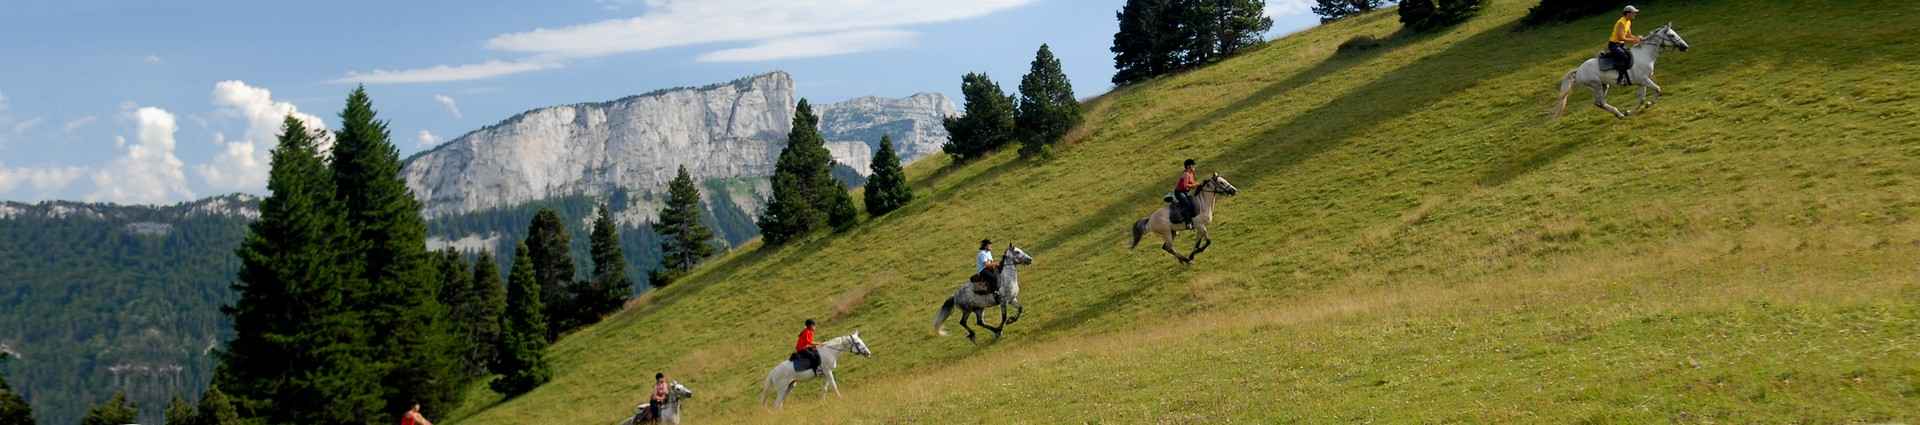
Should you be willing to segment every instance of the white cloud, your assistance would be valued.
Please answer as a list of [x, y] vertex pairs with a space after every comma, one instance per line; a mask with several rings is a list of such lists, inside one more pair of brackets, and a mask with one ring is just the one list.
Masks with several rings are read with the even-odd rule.
[[[151, 107], [140, 107], [132, 113], [138, 125], [135, 144], [125, 146], [124, 155], [91, 175], [96, 191], [86, 197], [91, 201], [155, 204], [192, 198], [193, 194], [187, 187], [183, 164], [174, 154], [175, 141], [174, 136], [178, 128], [174, 115], [162, 109]], [[117, 144], [125, 145], [124, 138], [117, 140]]]
[[160, 64], [164, 63], [163, 59], [155, 55], [148, 55], [143, 58], [144, 62], [148, 64]]
[[31, 188], [40, 195], [45, 195], [62, 190], [87, 172], [83, 167], [34, 167], [9, 169], [4, 164], [0, 164], [0, 193], [9, 193], [23, 184]]
[[[867, 39], [863, 49], [831, 48], [818, 44], [822, 38], [858, 34], [872, 36], [880, 29], [903, 35], [902, 27], [975, 18], [1029, 4], [1038, 0], [819, 0], [797, 1], [732, 0], [645, 0], [647, 12], [641, 16], [497, 35], [486, 41], [487, 49], [527, 54], [532, 59], [400, 70], [351, 71], [335, 83], [416, 83], [473, 80], [554, 68], [569, 60], [675, 47], [725, 43], [754, 43], [758, 45], [711, 52], [699, 57], [704, 61], [740, 61], [825, 56], [909, 45], [911, 40], [886, 41]], [[809, 53], [779, 56], [772, 50], [783, 43], [808, 42]], [[615, 9], [624, 1], [600, 1], [603, 8]]]
[[212, 100], [220, 116], [242, 118], [248, 128], [239, 140], [229, 142], [223, 134], [216, 134], [215, 143], [224, 147], [209, 163], [195, 166], [196, 172], [208, 186], [219, 190], [254, 191], [263, 190], [270, 170], [270, 152], [281, 132], [286, 117], [293, 116], [312, 130], [326, 129], [325, 124], [319, 117], [299, 112], [293, 103], [273, 100], [271, 90], [247, 85], [244, 81], [230, 80], [216, 83], [212, 93]]
[[431, 147], [439, 143], [439, 138], [427, 130], [421, 130], [417, 133], [416, 140], [419, 147], [424, 148]]
[[63, 124], [63, 128], [65, 132], [70, 133], [87, 126], [97, 121], [98, 117], [89, 115], [68, 121]]
[[0, 91], [0, 113], [6, 113], [9, 109], [9, 104], [8, 99], [5, 95], [3, 91]]
[[45, 120], [41, 117], [37, 117], [15, 123], [11, 126], [11, 132], [16, 135], [21, 135], [42, 123]]
[[753, 46], [716, 51], [700, 55], [696, 60], [702, 62], [750, 62], [797, 58], [820, 57], [911, 46], [918, 35], [912, 32], [895, 30], [867, 30], [859, 31], [807, 36], [766, 41]]
[[439, 103], [456, 119], [462, 119], [462, 115], [455, 99], [449, 96], [442, 94], [435, 94], [433, 97], [435, 101]]
[[334, 83], [395, 84], [461, 81], [483, 79], [562, 67], [558, 63], [542, 61], [507, 61], [491, 60], [483, 63], [459, 65], [455, 66], [441, 65], [429, 68], [398, 70], [375, 69], [367, 72], [349, 71], [346, 76], [330, 81]]
[[1034, 0], [830, 0], [775, 2], [755, 0], [647, 0], [648, 13], [634, 18], [610, 20], [552, 29], [544, 28], [495, 36], [486, 43], [493, 50], [577, 57], [587, 57], [720, 42], [762, 41], [805, 34], [887, 28], [974, 18], [1028, 4]]
[[1264, 14], [1269, 17], [1278, 17], [1298, 15], [1309, 13], [1314, 2], [1311, 0], [1271, 0], [1266, 3], [1264, 10]]

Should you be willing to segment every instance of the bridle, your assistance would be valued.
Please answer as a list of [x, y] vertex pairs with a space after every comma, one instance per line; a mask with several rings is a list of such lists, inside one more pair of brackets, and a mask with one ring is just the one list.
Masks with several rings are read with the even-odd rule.
[[1217, 176], [1208, 178], [1197, 187], [1195, 189], [1196, 192], [1221, 194], [1226, 195], [1231, 195], [1231, 194], [1216, 188], [1219, 179]]

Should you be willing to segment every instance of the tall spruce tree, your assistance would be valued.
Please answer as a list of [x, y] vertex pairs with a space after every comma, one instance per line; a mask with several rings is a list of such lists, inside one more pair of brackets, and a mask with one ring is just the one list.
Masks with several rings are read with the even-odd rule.
[[[593, 268], [592, 276], [583, 287], [584, 291], [575, 295], [582, 305], [581, 311], [586, 314], [581, 319], [582, 323], [593, 323], [605, 316], [619, 311], [633, 291], [633, 284], [627, 273], [627, 264], [621, 245], [621, 237], [607, 204], [598, 207], [590, 236], [590, 258]], [[682, 166], [682, 176], [686, 175]]]
[[670, 272], [669, 278], [687, 272], [714, 253], [712, 242], [714, 235], [700, 220], [700, 192], [685, 167], [681, 165], [676, 176], [669, 184], [669, 194], [666, 205], [660, 212], [658, 221], [652, 225], [654, 232], [660, 236], [661, 268]]
[[124, 392], [116, 392], [110, 399], [103, 403], [92, 407], [82, 419], [81, 425], [116, 425], [133, 424], [137, 422], [138, 410], [137, 405], [127, 400]]
[[217, 387], [211, 387], [203, 394], [195, 409], [193, 425], [242, 425], [243, 422], [231, 402], [230, 398]]
[[913, 195], [912, 190], [906, 179], [900, 160], [888, 135], [882, 135], [879, 151], [873, 156], [871, 164], [872, 175], [863, 187], [865, 207], [869, 215], [876, 217], [897, 209], [911, 202]]
[[847, 188], [839, 183], [837, 179], [831, 179], [832, 186], [827, 193], [828, 203], [826, 208], [829, 226], [837, 232], [849, 230], [857, 223], [858, 211], [854, 204]]
[[1018, 115], [1016, 121], [1022, 144], [1020, 154], [1025, 158], [1044, 154], [1082, 120], [1081, 110], [1069, 80], [1063, 71], [1059, 59], [1054, 56], [1048, 45], [1044, 44], [1039, 48], [1027, 74], [1023, 77], [1019, 88]]
[[197, 416], [193, 406], [185, 400], [176, 394], [170, 401], [163, 414], [164, 425], [198, 425]]
[[419, 204], [399, 176], [400, 161], [384, 121], [380, 121], [363, 86], [352, 91], [341, 114], [341, 128], [335, 134], [331, 164], [337, 197], [344, 207], [353, 239], [352, 250], [363, 267], [360, 274], [367, 287], [348, 296], [349, 304], [367, 317], [369, 328], [382, 332], [373, 363], [383, 367], [381, 376], [383, 412], [404, 411], [417, 402], [428, 412], [450, 411], [458, 402], [462, 373], [458, 360], [458, 345], [437, 295], [439, 291], [432, 258], [425, 248], [426, 229]]
[[575, 266], [571, 254], [571, 237], [564, 221], [557, 212], [549, 208], [541, 208], [532, 218], [525, 243], [530, 250], [529, 255], [533, 263], [535, 280], [539, 283], [544, 309], [543, 316], [547, 319], [546, 336], [548, 342], [553, 342], [563, 333], [572, 329], [577, 321], [577, 306], [570, 288], [574, 283]]
[[1399, 20], [1405, 28], [1416, 31], [1424, 31], [1432, 28], [1435, 21], [1436, 8], [1432, 0], [1401, 0], [1397, 11]]
[[965, 102], [963, 116], [945, 118], [943, 124], [949, 135], [949, 141], [943, 145], [943, 151], [954, 157], [955, 162], [964, 162], [979, 158], [1015, 140], [1014, 100], [1003, 91], [1000, 86], [983, 73], [969, 73], [963, 76], [962, 92]]
[[1315, 0], [1315, 4], [1311, 7], [1311, 11], [1320, 17], [1320, 23], [1329, 23], [1352, 16], [1363, 14], [1380, 8], [1388, 4], [1390, 0]]
[[778, 245], [806, 235], [823, 227], [829, 215], [838, 204], [834, 192], [844, 193], [845, 189], [831, 175], [832, 161], [823, 136], [818, 133], [819, 119], [806, 99], [801, 99], [797, 106], [787, 144], [777, 160], [772, 178], [773, 197], [759, 221], [764, 240], [770, 244]]
[[[4, 373], [0, 373], [0, 425], [35, 425], [31, 407], [21, 396], [14, 392], [5, 379]], [[10, 355], [0, 352], [0, 366], [3, 366], [8, 362]], [[4, 372], [4, 368], [0, 367], [0, 372]]]
[[1127, 0], [1122, 9], [1115, 14], [1120, 29], [1115, 33], [1110, 51], [1115, 55], [1116, 73], [1111, 81], [1116, 85], [1124, 86], [1145, 81], [1171, 71], [1174, 66], [1172, 41], [1177, 40], [1177, 35], [1164, 32], [1173, 17], [1161, 16], [1168, 11], [1171, 0]]
[[479, 350], [491, 348], [484, 341], [475, 338], [472, 328], [478, 324], [471, 320], [479, 314], [475, 310], [481, 308], [477, 288], [471, 281], [475, 276], [461, 253], [452, 248], [447, 248], [436, 253], [436, 268], [440, 285], [439, 301], [446, 307], [448, 321], [454, 331], [460, 369], [462, 386], [472, 378], [484, 374], [486, 365], [471, 354]]
[[514, 263], [511, 268], [507, 294], [507, 309], [502, 319], [503, 334], [498, 344], [492, 371], [501, 376], [490, 383], [490, 388], [510, 398], [528, 392], [551, 379], [551, 371], [544, 357], [544, 351], [548, 344], [545, 311], [542, 305], [541, 287], [536, 278], [535, 266], [526, 243], [522, 242], [516, 246]]
[[501, 280], [501, 275], [491, 252], [481, 251], [472, 270], [472, 277], [467, 281], [471, 286], [467, 293], [471, 297], [469, 301], [471, 308], [464, 309], [462, 314], [454, 319], [462, 325], [461, 329], [463, 337], [473, 342], [472, 350], [467, 353], [467, 362], [478, 367], [477, 376], [483, 376], [493, 363], [498, 345], [502, 336], [502, 316], [506, 308], [505, 286]]
[[234, 392], [235, 405], [266, 423], [356, 424], [382, 410], [381, 376], [364, 312], [349, 304], [349, 295], [365, 288], [359, 277], [359, 258], [349, 251], [351, 241], [343, 210], [336, 199], [332, 173], [318, 151], [318, 134], [289, 116], [273, 151], [267, 185], [271, 194], [260, 202], [260, 218], [249, 225], [248, 235], [236, 252], [242, 266], [232, 287], [239, 299], [221, 310], [231, 319], [235, 336], [215, 355], [219, 362], [213, 384]]

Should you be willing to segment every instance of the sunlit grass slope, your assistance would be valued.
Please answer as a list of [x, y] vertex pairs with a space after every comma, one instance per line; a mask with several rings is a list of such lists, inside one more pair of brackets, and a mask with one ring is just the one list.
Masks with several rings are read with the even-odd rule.
[[[1514, 23], [1532, 1], [1492, 0], [1482, 17], [1435, 35], [1399, 37], [1391, 10], [1312, 29], [1223, 63], [1108, 94], [1090, 104], [1086, 123], [1051, 161], [1020, 161], [1008, 153], [956, 168], [937, 158], [912, 166], [915, 204], [849, 232], [774, 250], [749, 247], [553, 346], [554, 382], [505, 402], [481, 389], [458, 417], [465, 424], [612, 423], [643, 397], [655, 371], [667, 371], [699, 393], [687, 406], [689, 421], [782, 423], [1491, 422], [1571, 423], [1920, 421], [1920, 125], [1920, 3], [1901, 1], [1667, 1], [1643, 14], [1646, 22], [1674, 21], [1695, 49], [1662, 57], [1658, 78], [1670, 93], [1659, 107], [1624, 122], [1584, 105], [1578, 93], [1568, 118], [1550, 123], [1545, 116], [1558, 77], [1599, 48], [1609, 17], [1516, 33]], [[1023, 245], [1038, 259], [1021, 274], [1028, 315], [995, 344], [931, 335], [929, 316], [970, 270], [973, 247], [981, 237]], [[1185, 157], [1226, 176], [1243, 191], [1220, 207], [1213, 248], [1187, 268], [1150, 246], [1127, 250], [1128, 225], [1154, 208]], [[817, 382], [804, 385], [784, 412], [769, 412], [753, 404], [766, 370], [784, 357], [804, 318], [821, 318], [824, 335], [862, 330], [876, 357], [848, 360], [838, 374], [846, 397], [821, 400]], [[1334, 46], [1358, 34], [1387, 38], [1379, 49], [1336, 55]]]

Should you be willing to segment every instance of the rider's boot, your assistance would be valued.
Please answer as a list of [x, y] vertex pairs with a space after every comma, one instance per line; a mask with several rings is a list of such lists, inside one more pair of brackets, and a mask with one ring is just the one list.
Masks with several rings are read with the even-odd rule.
[[1618, 73], [1618, 77], [1617, 81], [1619, 85], [1625, 86], [1632, 85], [1628, 70], [1620, 70]]

